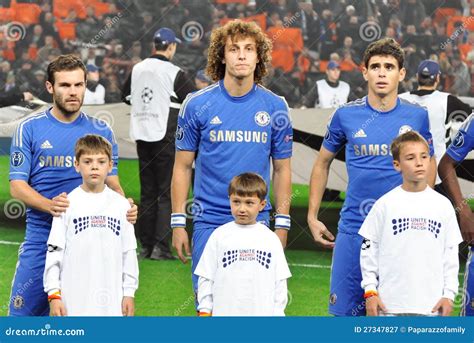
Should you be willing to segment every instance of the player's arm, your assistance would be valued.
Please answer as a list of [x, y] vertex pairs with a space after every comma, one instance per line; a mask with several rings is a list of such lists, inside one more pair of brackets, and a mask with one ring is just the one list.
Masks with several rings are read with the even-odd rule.
[[457, 213], [459, 213], [459, 218], [460, 226], [463, 237], [466, 242], [471, 243], [474, 241], [474, 216], [467, 201], [463, 199], [461, 190], [456, 173], [455, 167], [458, 163], [447, 154], [445, 154], [442, 158], [439, 165], [439, 172], [443, 187], [449, 195], [454, 204]]
[[427, 182], [430, 187], [433, 188], [435, 187], [436, 178], [437, 174], [437, 169], [436, 160], [434, 156], [431, 156], [430, 160], [430, 164], [428, 169]]
[[[120, 194], [125, 197], [124, 191], [123, 190], [120, 184], [119, 177], [118, 175], [109, 175], [106, 179], [106, 183], [109, 188]], [[131, 223], [131, 224], [135, 224], [137, 220], [138, 214], [138, 209], [132, 198], [128, 198], [129, 203], [130, 207], [127, 211], [127, 221]]]
[[29, 207], [36, 209], [40, 211], [48, 213], [54, 216], [58, 216], [65, 211], [69, 205], [69, 201], [66, 193], [62, 193], [57, 196], [50, 199], [43, 196], [31, 187], [26, 181], [20, 180], [10, 180], [10, 193], [12, 197], [17, 199], [23, 202]]
[[[189, 238], [185, 228], [186, 213], [185, 208], [192, 177], [192, 167], [195, 157], [195, 151], [176, 151], [175, 160], [171, 185], [172, 211], [172, 223], [173, 231], [172, 246], [176, 249], [178, 256], [183, 263], [187, 263], [187, 259], [183, 252], [188, 256], [190, 256]], [[173, 224], [174, 218], [178, 218], [180, 223], [177, 225]]]
[[318, 218], [318, 214], [322, 200], [323, 195], [327, 185], [330, 166], [335, 157], [336, 154], [328, 150], [323, 146], [321, 146], [320, 152], [314, 164], [312, 171], [310, 182], [310, 191], [307, 220], [309, 227], [315, 241], [324, 247], [329, 248], [334, 248], [334, 236]]
[[289, 213], [291, 202], [291, 161], [290, 157], [285, 159], [273, 159], [273, 185], [275, 201], [275, 211], [277, 215], [283, 215], [280, 217], [276, 216], [275, 228], [275, 232], [279, 238], [284, 248], [287, 243], [287, 238], [289, 226], [284, 222], [287, 217], [289, 220]]

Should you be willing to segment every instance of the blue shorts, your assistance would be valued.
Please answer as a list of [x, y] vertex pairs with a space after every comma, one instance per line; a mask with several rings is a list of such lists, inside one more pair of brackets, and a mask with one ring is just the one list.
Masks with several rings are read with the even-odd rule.
[[361, 286], [360, 251], [363, 238], [358, 234], [349, 234], [339, 232], [336, 237], [335, 245], [332, 262], [330, 288], [329, 309], [329, 313], [336, 316], [365, 316], [366, 312], [365, 310], [364, 291]]
[[474, 254], [474, 246], [469, 246], [469, 252], [466, 264], [464, 277], [464, 281], [462, 291], [462, 306], [460, 316], [474, 316], [474, 263], [472, 263], [472, 259]]
[[197, 293], [198, 283], [198, 276], [194, 274], [194, 272], [198, 264], [205, 247], [210, 236], [214, 231], [218, 227], [212, 227], [208, 228], [195, 229], [193, 230], [192, 243], [192, 279], [193, 289], [195, 293]]
[[17, 265], [16, 270], [12, 284], [9, 306], [9, 316], [49, 316], [49, 305], [47, 295], [44, 291], [43, 282], [43, 277], [47, 248], [46, 243], [36, 243], [24, 241], [19, 248]]

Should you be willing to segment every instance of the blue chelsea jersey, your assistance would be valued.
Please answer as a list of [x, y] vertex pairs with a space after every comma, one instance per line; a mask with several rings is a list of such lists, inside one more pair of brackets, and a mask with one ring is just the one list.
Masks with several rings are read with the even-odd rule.
[[[176, 147], [178, 151], [193, 151], [197, 154], [195, 162], [196, 172], [194, 186], [194, 220], [195, 228], [209, 228], [224, 224], [232, 220], [228, 195], [228, 187], [232, 177], [245, 172], [255, 172], [262, 176], [269, 187], [270, 181], [270, 158], [277, 159], [290, 158], [292, 153], [292, 128], [286, 101], [260, 85], [254, 85], [248, 93], [240, 97], [232, 97], [226, 90], [221, 79], [221, 81], [188, 96], [183, 105], [178, 120], [176, 139]], [[258, 220], [268, 221], [271, 206], [267, 196], [267, 206], [259, 215]]]
[[345, 146], [346, 166], [349, 177], [345, 203], [342, 209], [339, 225], [339, 231], [347, 233], [357, 233], [373, 203], [383, 195], [402, 183], [401, 174], [394, 169], [390, 148], [392, 142], [398, 135], [411, 130], [417, 131], [428, 141], [430, 148], [430, 154], [433, 155], [432, 137], [429, 128], [428, 113], [424, 108], [400, 99], [392, 110], [385, 112], [378, 111], [371, 107], [366, 97], [344, 105], [336, 110], [329, 124], [323, 145], [328, 150], [335, 153]]
[[460, 128], [455, 138], [451, 144], [448, 148], [446, 152], [451, 158], [457, 162], [463, 161], [469, 153], [470, 151], [474, 150], [474, 114], [471, 114], [465, 121]]
[[[77, 187], [82, 183], [81, 175], [75, 171], [74, 164], [75, 155], [74, 151], [76, 140], [88, 134], [97, 134], [103, 136], [113, 145], [113, 170], [111, 175], [117, 175], [118, 150], [114, 135], [107, 123], [98, 119], [90, 117], [83, 113], [72, 123], [59, 122], [51, 113], [49, 109], [26, 119], [20, 123], [12, 139], [11, 150], [9, 180], [25, 180], [32, 188], [45, 197], [50, 199], [64, 192], [68, 193]], [[27, 212], [27, 240], [36, 241], [47, 240], [52, 220], [51, 215], [28, 207]]]

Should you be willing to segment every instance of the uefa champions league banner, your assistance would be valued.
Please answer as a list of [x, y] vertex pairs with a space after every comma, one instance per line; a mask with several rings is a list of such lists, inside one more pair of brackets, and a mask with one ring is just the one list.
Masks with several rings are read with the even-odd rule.
[[[327, 124], [334, 110], [312, 109], [291, 109], [290, 114], [294, 130], [294, 143], [292, 163], [292, 183], [308, 185], [314, 160], [317, 156], [326, 132]], [[123, 103], [96, 105], [83, 106], [83, 112], [106, 121], [113, 128], [119, 147], [119, 158], [137, 159], [135, 144], [129, 136], [130, 106]], [[9, 147], [13, 133], [19, 122], [27, 117], [47, 109], [49, 105], [39, 103], [35, 109], [31, 109], [18, 106], [12, 106], [0, 109], [0, 153], [5, 155], [9, 154]], [[337, 155], [331, 166], [327, 188], [345, 192], [348, 182], [348, 177], [345, 165], [345, 154], [342, 150]], [[471, 152], [458, 170], [461, 188], [465, 197], [470, 199], [474, 197], [474, 180], [472, 176], [474, 169], [474, 152]], [[282, 119], [277, 116], [275, 120]], [[372, 125], [368, 121], [366, 125]], [[283, 124], [277, 122], [277, 126]]]

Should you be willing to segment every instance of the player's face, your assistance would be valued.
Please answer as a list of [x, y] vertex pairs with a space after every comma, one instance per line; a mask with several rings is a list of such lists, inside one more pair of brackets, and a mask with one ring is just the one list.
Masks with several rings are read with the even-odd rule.
[[257, 196], [240, 196], [233, 193], [230, 197], [231, 212], [234, 218], [236, 223], [242, 225], [246, 225], [255, 224], [258, 214], [265, 206], [266, 202], [265, 200], [261, 201]]
[[258, 64], [257, 49], [255, 39], [250, 37], [240, 38], [235, 38], [234, 41], [229, 37], [226, 42], [223, 62], [226, 66], [226, 76], [228, 76], [242, 80], [248, 78], [253, 78], [253, 77], [257, 62]]
[[378, 96], [378, 97], [383, 98], [388, 95], [396, 94], [398, 90], [398, 86], [399, 82], [403, 81], [406, 72], [404, 68], [399, 69], [397, 60], [393, 56], [383, 55], [377, 55], [372, 57], [371, 57], [368, 63], [368, 67], [363, 69], [363, 75], [365, 80], [368, 81], [368, 86], [369, 92]]
[[394, 166], [396, 170], [402, 173], [404, 180], [411, 183], [426, 182], [430, 163], [430, 158], [429, 151], [426, 145], [420, 142], [405, 142], [400, 149], [400, 155], [399, 157], [400, 161], [394, 161]]
[[76, 171], [80, 173], [83, 179], [83, 185], [89, 190], [93, 190], [97, 189], [97, 187], [101, 188], [104, 184], [107, 176], [112, 170], [112, 162], [105, 153], [95, 153], [93, 154], [85, 154], [81, 155], [79, 161], [75, 160], [75, 165]]
[[47, 81], [46, 86], [49, 93], [53, 95], [54, 106], [66, 116], [72, 115], [78, 112], [83, 102], [86, 86], [84, 71], [81, 69], [76, 69], [71, 71], [60, 71], [54, 73], [55, 80], [54, 85]]

